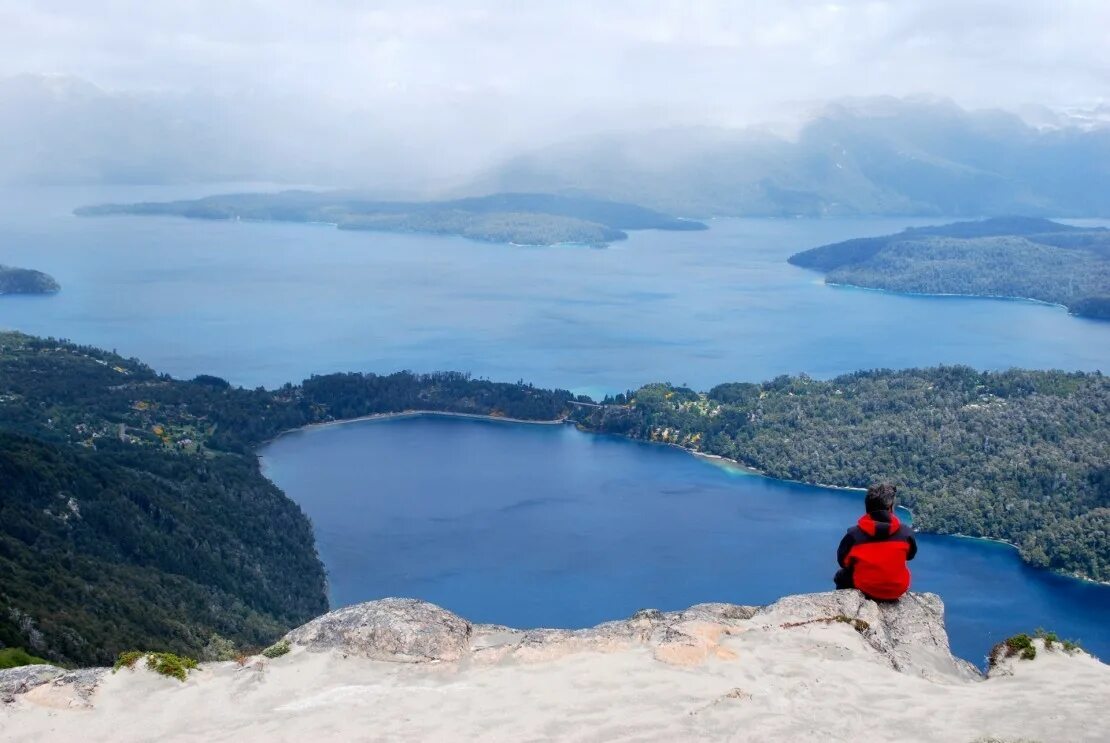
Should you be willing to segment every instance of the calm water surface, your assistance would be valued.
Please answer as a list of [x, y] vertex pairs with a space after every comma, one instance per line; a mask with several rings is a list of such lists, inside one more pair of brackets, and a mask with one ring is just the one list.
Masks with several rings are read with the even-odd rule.
[[905, 219], [805, 220], [717, 220], [706, 233], [641, 232], [605, 250], [576, 247], [525, 248], [449, 238], [342, 231], [323, 225], [218, 222], [152, 217], [76, 218], [69, 214], [75, 205], [115, 200], [166, 199], [208, 193], [209, 189], [51, 190], [0, 192], [0, 263], [34, 267], [56, 276], [64, 290], [53, 297], [4, 297], [0, 303], [0, 325], [117, 349], [177, 376], [213, 373], [241, 384], [274, 386], [318, 373], [337, 371], [460, 370], [495, 379], [520, 380], [592, 393], [623, 390], [660, 379], [705, 388], [724, 381], [756, 381], [799, 371], [822, 377], [864, 368], [966, 363], [981, 368], [1110, 369], [1110, 323], [1072, 318], [1064, 310], [1030, 303], [975, 299], [909, 297], [824, 286], [819, 275], [785, 263], [792, 252], [834, 240], [895, 231], [917, 221]]
[[[262, 187], [251, 184], [234, 187], [0, 190], [0, 262], [47, 270], [64, 286], [52, 297], [0, 297], [0, 326], [112, 348], [180, 377], [212, 372], [242, 385], [276, 385], [331, 371], [456, 370], [597, 394], [664, 380], [700, 387], [798, 372], [824, 377], [861, 368], [963, 363], [982, 368], [1110, 369], [1110, 324], [1073, 318], [1060, 309], [1024, 302], [900, 296], [824, 286], [819, 276], [784, 263], [790, 253], [837, 239], [892, 232], [924, 220], [719, 220], [700, 233], [643, 232], [605, 250], [576, 247], [526, 248], [423, 236], [343, 232], [321, 225], [214, 222], [142, 217], [75, 218], [74, 206], [111, 201], [163, 200]], [[439, 420], [419, 420], [316, 431], [284, 438], [267, 450], [269, 473], [314, 517], [336, 604], [393, 594], [428, 597], [474, 619], [522, 625], [584, 626], [647, 606], [678, 608], [697, 601], [765, 602], [789, 592], [827, 589], [836, 542], [856, 514], [856, 499], [841, 493], [743, 476], [668, 449], [550, 429]], [[1108, 591], [1026, 568], [1004, 547], [967, 540], [923, 537], [915, 587], [940, 592], [948, 602], [955, 647], [968, 658], [979, 658], [994, 639], [1041, 624], [1083, 639], [1105, 655]]]
[[[477, 621], [523, 626], [581, 627], [624, 616], [644, 607], [676, 609], [707, 601], [761, 604], [790, 593], [830, 590], [836, 549], [845, 529], [859, 517], [861, 495], [772, 480], [697, 458], [675, 448], [583, 433], [568, 427], [422, 417], [359, 423], [298, 432], [280, 438], [262, 451], [265, 470], [313, 519], [321, 555], [328, 569], [333, 606], [392, 595], [425, 598]], [[992, 644], [1010, 635], [1042, 626], [1078, 639], [1103, 657], [1110, 657], [1110, 590], [1026, 567], [1009, 547], [977, 540], [920, 535], [920, 556], [911, 564], [914, 590], [939, 592], [947, 605], [947, 624], [955, 652], [980, 662]]]

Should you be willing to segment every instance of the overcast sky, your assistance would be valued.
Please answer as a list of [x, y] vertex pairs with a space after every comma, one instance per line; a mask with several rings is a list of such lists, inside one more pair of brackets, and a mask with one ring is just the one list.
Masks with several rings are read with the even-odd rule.
[[974, 106], [1033, 102], [1058, 105], [1089, 102], [1110, 95], [1110, 3], [1105, 0], [869, 0], [838, 2], [783, 0], [675, 2], [576, 0], [347, 2], [343, 0], [190, 0], [186, 2], [91, 0], [0, 0], [0, 72], [68, 72], [112, 88], [264, 89], [328, 95], [343, 101], [376, 101], [402, 95], [431, 100], [458, 100], [480, 95], [564, 104], [690, 105], [707, 112], [748, 115], [771, 103], [852, 95], [932, 93]]
[[0, 77], [30, 72], [77, 75], [106, 89], [267, 100], [290, 117], [354, 115], [384, 130], [413, 131], [439, 142], [454, 131], [484, 130], [485, 140], [509, 148], [554, 140], [560, 133], [678, 123], [740, 124], [779, 120], [820, 101], [845, 96], [930, 94], [950, 98], [967, 107], [1012, 107], [1032, 103], [1058, 108], [1093, 105], [1110, 100], [1110, 0], [752, 0], [667, 2], [607, 0], [437, 1], [237, 0], [0, 0]]

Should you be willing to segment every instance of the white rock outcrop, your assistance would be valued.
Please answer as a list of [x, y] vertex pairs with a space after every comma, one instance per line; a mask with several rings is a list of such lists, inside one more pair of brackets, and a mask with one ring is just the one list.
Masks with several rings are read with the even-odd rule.
[[0, 736], [4, 741], [289, 740], [662, 740], [843, 741], [881, 738], [885, 741], [979, 740], [1102, 741], [1110, 727], [1110, 668], [1086, 654], [1047, 648], [1039, 640], [1034, 660], [1000, 659], [988, 678], [950, 652], [939, 597], [912, 593], [896, 603], [876, 604], [854, 590], [786, 597], [766, 607], [708, 603], [673, 612], [643, 610], [626, 619], [582, 630], [522, 629], [472, 623], [437, 606], [413, 599], [384, 599], [336, 610], [286, 634], [291, 650], [278, 658], [203, 664], [183, 682], [156, 675], [140, 664], [133, 670], [86, 669], [72, 672], [46, 665], [0, 671]]

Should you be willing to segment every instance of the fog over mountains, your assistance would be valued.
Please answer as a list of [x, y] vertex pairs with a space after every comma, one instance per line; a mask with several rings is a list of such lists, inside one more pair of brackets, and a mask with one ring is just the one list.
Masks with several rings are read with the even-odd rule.
[[500, 143], [469, 130], [408, 129], [403, 116], [377, 117], [368, 110], [297, 107], [273, 95], [112, 92], [73, 76], [23, 75], [0, 80], [0, 184], [213, 182], [247, 180], [354, 187], [384, 198], [463, 196], [509, 191], [581, 194], [630, 202], [694, 217], [729, 215], [809, 216], [866, 214], [975, 216], [1017, 213], [1058, 216], [1109, 216], [1110, 204], [1110, 127], [1099, 109], [1061, 114], [1033, 108], [1018, 114], [997, 110], [967, 110], [944, 98], [851, 98], [823, 105], [790, 127], [651, 127], [649, 121], [567, 136], [537, 132], [538, 144]]
[[515, 157], [479, 179], [480, 188], [491, 190], [551, 190], [574, 189], [694, 215], [798, 215], [907, 214], [988, 215], [1014, 213], [1068, 215], [1107, 215], [1110, 208], [1110, 127], [1072, 124], [1035, 128], [1014, 114], [996, 110], [967, 111], [948, 101], [881, 98], [831, 103], [803, 125], [793, 139], [755, 130], [681, 129], [590, 138]]

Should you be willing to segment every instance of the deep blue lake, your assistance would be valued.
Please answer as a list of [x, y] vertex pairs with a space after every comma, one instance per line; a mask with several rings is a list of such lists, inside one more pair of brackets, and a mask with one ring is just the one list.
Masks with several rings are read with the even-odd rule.
[[[162, 200], [261, 188], [250, 185], [216, 187], [0, 190], [0, 262], [48, 271], [64, 286], [56, 297], [0, 297], [0, 326], [115, 349], [179, 377], [213, 373], [239, 384], [273, 386], [330, 371], [458, 370], [507, 381], [520, 379], [597, 395], [662, 380], [699, 387], [804, 372], [821, 378], [862, 368], [964, 363], [980, 368], [1022, 367], [1110, 371], [1110, 323], [1074, 318], [1061, 309], [1027, 302], [905, 296], [824, 286], [820, 276], [786, 264], [789, 254], [818, 244], [948, 219], [716, 220], [705, 233], [642, 232], [605, 250], [576, 247], [525, 248], [440, 237], [345, 232], [323, 225], [216, 222], [126, 216], [84, 219], [70, 215], [75, 206], [112, 201]], [[836, 542], [857, 515], [857, 496], [742, 475], [670, 449], [580, 434], [572, 429], [436, 420], [413, 420], [312, 431], [284, 437], [266, 451], [270, 474], [314, 517], [336, 604], [390, 594], [423, 596], [477, 620], [512, 624], [582, 626], [645, 607], [676, 608], [698, 601], [766, 602], [787, 593], [828, 588]], [[1085, 585], [1025, 567], [1008, 547], [969, 540], [923, 536], [914, 587], [939, 592], [948, 602], [957, 651], [975, 660], [1000, 636], [1042, 625], [1079, 638], [1108, 658], [1106, 632], [1110, 588]]]
[[[785, 594], [830, 590], [838, 541], [861, 513], [862, 494], [777, 481], [693, 456], [676, 448], [584, 433], [568, 425], [545, 426], [439, 417], [412, 417], [298, 431], [279, 438], [262, 451], [265, 472], [304, 508], [314, 523], [320, 553], [328, 569], [333, 606], [386, 596], [414, 596], [437, 603], [473, 620], [520, 626], [581, 627], [629, 615], [639, 608], [679, 609], [703, 601], [766, 604]], [[1056, 576], [1024, 565], [1011, 547], [977, 540], [921, 535], [919, 556], [911, 564], [914, 590], [937, 592], [945, 599], [952, 648], [961, 656], [980, 663], [992, 644], [1014, 633], [1045, 627], [1081, 641], [1103, 657], [1110, 657], [1110, 589]]]

